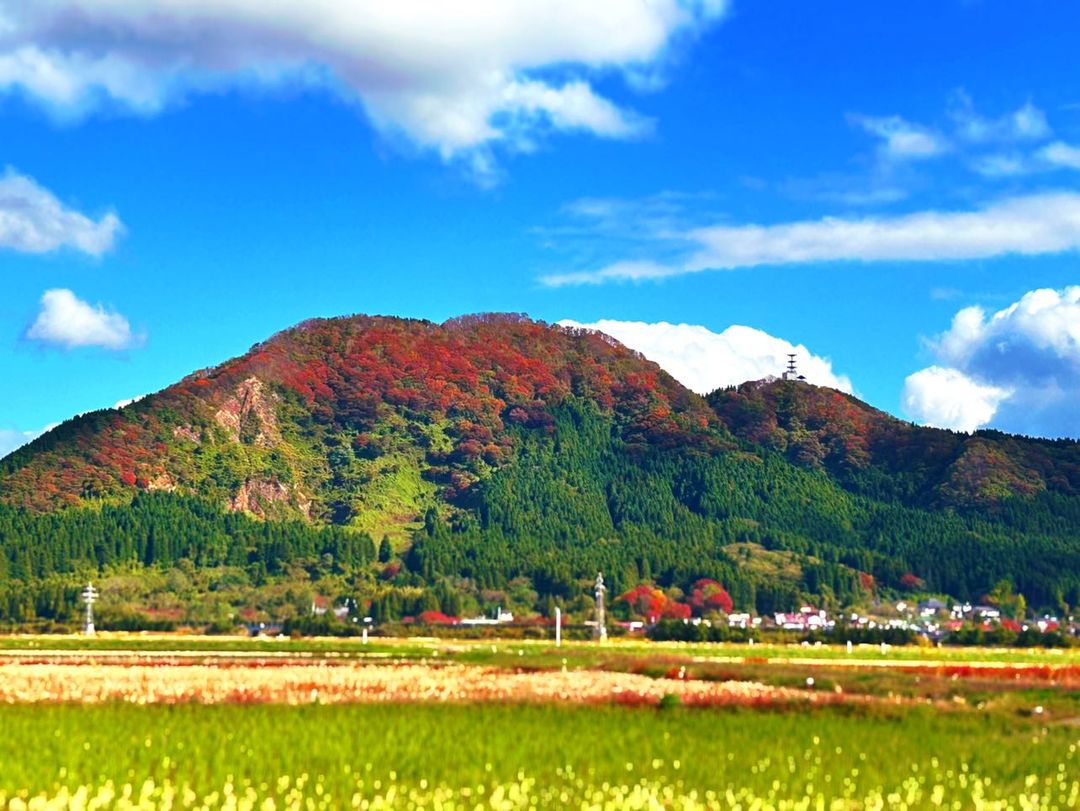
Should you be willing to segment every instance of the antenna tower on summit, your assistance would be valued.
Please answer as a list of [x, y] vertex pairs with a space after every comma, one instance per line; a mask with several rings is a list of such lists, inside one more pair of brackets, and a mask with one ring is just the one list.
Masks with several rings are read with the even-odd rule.
[[805, 381], [805, 377], [798, 374], [796, 362], [797, 353], [788, 353], [787, 367], [782, 376], [782, 380], [792, 380]]

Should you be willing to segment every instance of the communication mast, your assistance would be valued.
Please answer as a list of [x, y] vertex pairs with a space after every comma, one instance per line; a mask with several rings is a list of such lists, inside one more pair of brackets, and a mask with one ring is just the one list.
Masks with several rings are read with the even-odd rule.
[[782, 380], [793, 380], [804, 381], [807, 379], [803, 376], [798, 374], [796, 362], [797, 353], [788, 353], [787, 367], [782, 376]]
[[606, 620], [604, 600], [604, 595], [606, 588], [603, 579], [602, 573], [598, 573], [595, 585], [595, 625], [593, 633], [595, 638], [601, 641], [605, 641], [607, 637]]
[[84, 634], [92, 637], [95, 633], [95, 629], [93, 611], [93, 605], [99, 595], [98, 591], [88, 582], [86, 588], [82, 591], [81, 596], [85, 604]]

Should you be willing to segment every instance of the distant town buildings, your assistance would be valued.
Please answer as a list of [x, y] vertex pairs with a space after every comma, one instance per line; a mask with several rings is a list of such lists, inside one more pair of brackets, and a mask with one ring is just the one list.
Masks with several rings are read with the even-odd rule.
[[777, 627], [786, 630], [804, 631], [825, 630], [835, 626], [835, 621], [829, 619], [825, 610], [820, 610], [808, 605], [804, 605], [796, 613], [775, 613], [774, 618]]
[[481, 616], [477, 617], [461, 619], [459, 624], [465, 626], [482, 626], [514, 623], [514, 616], [512, 612], [505, 611], [500, 607], [496, 609], [493, 617], [485, 617]]

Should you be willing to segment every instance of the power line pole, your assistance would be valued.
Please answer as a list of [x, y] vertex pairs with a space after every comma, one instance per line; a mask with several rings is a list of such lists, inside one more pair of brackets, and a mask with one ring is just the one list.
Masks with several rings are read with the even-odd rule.
[[93, 636], [95, 632], [93, 609], [93, 605], [99, 595], [98, 591], [88, 582], [86, 588], [82, 591], [81, 596], [85, 604], [84, 636]]
[[605, 607], [604, 602], [604, 594], [607, 590], [603, 579], [602, 572], [598, 572], [595, 587], [595, 618], [594, 637], [602, 642], [606, 640], [607, 636]]

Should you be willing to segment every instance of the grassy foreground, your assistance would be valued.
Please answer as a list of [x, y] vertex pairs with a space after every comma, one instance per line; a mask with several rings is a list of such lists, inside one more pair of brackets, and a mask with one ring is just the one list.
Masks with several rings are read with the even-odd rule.
[[227, 705], [130, 706], [115, 705], [0, 706], [0, 807], [87, 807], [95, 797], [105, 807], [316, 808], [366, 807], [535, 808], [568, 807], [754, 807], [778, 808], [1075, 807], [1080, 800], [1080, 732], [1073, 726], [1044, 726], [1029, 719], [934, 711], [924, 707], [890, 710], [818, 709], [798, 712], [538, 706], [462, 705], [235, 706]]

